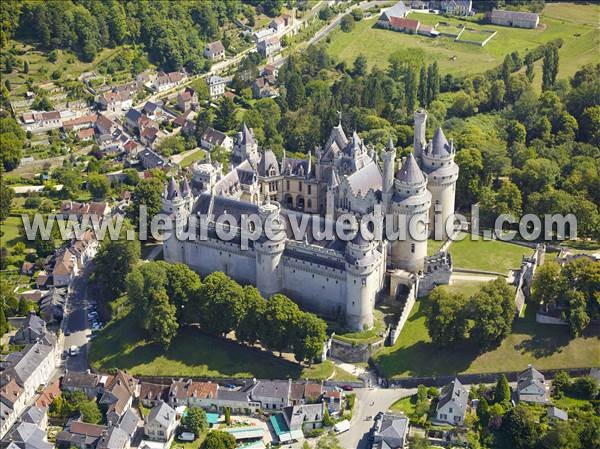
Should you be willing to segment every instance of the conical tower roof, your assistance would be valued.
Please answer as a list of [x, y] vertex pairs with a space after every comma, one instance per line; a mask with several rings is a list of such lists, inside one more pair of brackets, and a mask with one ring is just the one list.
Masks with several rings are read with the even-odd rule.
[[176, 197], [176, 196], [180, 196], [180, 192], [174, 177], [171, 177], [167, 188], [167, 199], [170, 200]]
[[404, 161], [402, 165], [395, 175], [395, 179], [403, 183], [408, 184], [415, 185], [425, 183], [425, 178], [414, 157], [411, 152]]
[[432, 140], [432, 155], [437, 156], [447, 156], [451, 153], [451, 149], [450, 145], [447, 140], [441, 127], [439, 127], [436, 131]]
[[245, 122], [243, 123], [242, 132], [242, 139], [241, 143], [244, 145], [252, 145], [255, 143], [254, 136], [252, 132], [247, 126]]

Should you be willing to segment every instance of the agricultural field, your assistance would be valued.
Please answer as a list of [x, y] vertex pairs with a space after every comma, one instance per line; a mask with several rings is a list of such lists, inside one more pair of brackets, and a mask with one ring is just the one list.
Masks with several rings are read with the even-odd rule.
[[458, 25], [466, 26], [475, 30], [490, 30], [499, 32], [483, 47], [459, 42], [447, 37], [432, 38], [375, 28], [377, 17], [358, 22], [351, 32], [345, 33], [338, 29], [330, 34], [329, 53], [350, 65], [360, 53], [367, 57], [369, 66], [386, 67], [391, 54], [400, 49], [422, 48], [428, 56], [428, 61], [437, 60], [442, 74], [466, 75], [485, 71], [501, 64], [506, 54], [516, 51], [523, 55], [528, 51], [546, 42], [559, 38], [564, 39], [564, 44], [559, 52], [560, 62], [559, 78], [565, 78], [572, 75], [581, 65], [597, 61], [598, 55], [597, 50], [600, 43], [600, 31], [597, 26], [597, 18], [600, 14], [600, 5], [547, 4], [542, 14], [540, 27], [535, 30], [521, 29], [474, 23], [469, 21], [423, 13], [410, 13], [409, 18], [420, 20], [423, 24], [434, 24], [442, 21], [448, 23], [443, 28], [456, 31]]
[[597, 350], [600, 340], [600, 335], [592, 330], [580, 338], [571, 338], [567, 326], [545, 325], [535, 323], [534, 312], [528, 313], [526, 317], [516, 319], [513, 325], [513, 330], [498, 347], [482, 354], [477, 346], [469, 343], [461, 344], [448, 348], [441, 347], [431, 341], [425, 323], [425, 318], [429, 305], [428, 298], [417, 301], [406, 324], [394, 346], [383, 348], [372, 357], [383, 374], [388, 377], [429, 376], [465, 373], [489, 373], [505, 371], [519, 371], [531, 363], [541, 370], [598, 366], [600, 362], [600, 355]]

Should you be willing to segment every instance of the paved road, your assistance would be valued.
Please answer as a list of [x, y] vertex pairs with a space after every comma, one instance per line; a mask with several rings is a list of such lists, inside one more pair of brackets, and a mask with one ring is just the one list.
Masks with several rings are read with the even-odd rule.
[[356, 389], [357, 398], [350, 429], [338, 436], [340, 442], [342, 447], [350, 449], [365, 449], [370, 448], [369, 433], [374, 423], [373, 420], [365, 420], [369, 416], [374, 418], [380, 411], [384, 412], [388, 410], [391, 405], [399, 399], [410, 396], [416, 392], [416, 389], [383, 389], [379, 388], [367, 389]]
[[70, 347], [74, 346], [79, 349], [79, 355], [68, 357], [65, 364], [66, 370], [83, 372], [88, 369], [87, 350], [88, 336], [92, 333], [87, 318], [88, 309], [87, 292], [88, 274], [85, 273], [76, 279], [73, 286], [73, 290], [69, 297], [67, 309], [67, 314], [63, 330], [65, 333], [64, 346], [64, 350], [68, 351]]

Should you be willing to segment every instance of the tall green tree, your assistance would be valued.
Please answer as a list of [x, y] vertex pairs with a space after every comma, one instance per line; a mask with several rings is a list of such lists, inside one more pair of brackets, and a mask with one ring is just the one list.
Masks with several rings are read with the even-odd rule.
[[433, 341], [444, 346], [448, 346], [462, 341], [467, 337], [469, 329], [469, 324], [465, 313], [466, 309], [467, 299], [463, 294], [452, 294], [445, 289], [438, 287], [432, 291], [430, 295], [431, 307], [430, 313], [426, 316], [426, 323], [429, 334]]
[[511, 400], [511, 390], [506, 376], [503, 373], [498, 379], [494, 391], [494, 402], [499, 404], [508, 405]]
[[228, 97], [223, 97], [220, 102], [219, 108], [216, 117], [215, 121], [215, 125], [220, 131], [226, 132], [237, 128], [237, 124], [236, 113], [237, 109], [232, 99]]
[[135, 188], [132, 197], [132, 201], [128, 213], [130, 220], [137, 226], [141, 226], [143, 217], [141, 216], [142, 206], [146, 209], [145, 225], [147, 230], [150, 231], [150, 223], [153, 217], [160, 212], [162, 199], [161, 198], [163, 187], [163, 183], [154, 177], [152, 178], [144, 179], [139, 182]]
[[216, 430], [211, 430], [207, 435], [200, 447], [200, 449], [235, 449], [236, 444], [236, 440], [234, 436], [230, 433], [222, 431]]
[[424, 65], [422, 65], [420, 71], [419, 79], [418, 92], [417, 96], [420, 105], [424, 107], [428, 104], [428, 82], [426, 69]]
[[148, 330], [151, 338], [156, 342], [160, 344], [163, 349], [168, 349], [173, 339], [176, 335], [179, 327], [175, 306], [169, 302], [169, 298], [164, 290], [152, 290], [150, 298], [150, 306], [148, 320]]
[[195, 434], [197, 437], [203, 434], [208, 428], [208, 424], [207, 417], [205, 412], [202, 408], [196, 407], [191, 407], [187, 409], [187, 413], [184, 416], [181, 421], [181, 425], [187, 430]]
[[237, 328], [244, 312], [243, 295], [243, 289], [239, 284], [221, 272], [213, 272], [205, 278], [199, 291], [200, 303], [200, 313], [199, 320], [201, 327], [206, 331], [218, 335], [223, 335]]
[[253, 345], [259, 340], [263, 329], [263, 318], [267, 303], [258, 290], [252, 286], [244, 286], [243, 291], [243, 305], [245, 309], [236, 331], [236, 338], [240, 341]]
[[297, 331], [295, 332], [293, 344], [295, 358], [299, 361], [308, 361], [309, 365], [320, 357], [322, 353], [325, 341], [327, 340], [327, 325], [322, 319], [311, 313], [301, 313], [297, 321]]
[[300, 310], [296, 304], [284, 295], [280, 294], [275, 294], [269, 298], [264, 314], [264, 331], [261, 340], [268, 348], [281, 354], [285, 349], [289, 348], [296, 337], [297, 322], [300, 315]]

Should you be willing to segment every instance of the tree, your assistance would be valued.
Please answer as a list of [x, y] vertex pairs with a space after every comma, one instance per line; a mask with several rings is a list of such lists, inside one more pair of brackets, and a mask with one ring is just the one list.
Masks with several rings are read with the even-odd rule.
[[15, 119], [8, 117], [0, 118], [0, 142], [3, 142], [0, 146], [0, 161], [5, 171], [10, 171], [17, 167], [20, 161], [25, 140], [25, 134]]
[[539, 437], [540, 429], [535, 417], [529, 408], [525, 405], [520, 404], [507, 412], [504, 416], [502, 423], [501, 429], [508, 441], [511, 447], [518, 449], [526, 449], [534, 447]]
[[561, 268], [559, 264], [553, 261], [548, 261], [542, 265], [536, 270], [532, 284], [533, 299], [539, 304], [543, 304], [547, 307], [553, 307], [557, 304], [565, 289], [564, 279], [561, 275]]
[[558, 48], [554, 46], [547, 46], [544, 55], [543, 64], [542, 87], [543, 91], [551, 89], [555, 83], [558, 71], [559, 59], [558, 52]]
[[86, 400], [79, 403], [77, 407], [82, 417], [83, 422], [94, 424], [100, 424], [102, 420], [102, 413], [96, 401], [94, 400]]
[[6, 317], [4, 304], [0, 304], [0, 337], [1, 337], [9, 330], [9, 326]]
[[511, 399], [511, 390], [506, 376], [503, 373], [498, 379], [494, 391], [494, 402], [505, 405], [510, 403]]
[[359, 54], [356, 58], [353, 64], [353, 73], [355, 77], [365, 76], [367, 72], [367, 59], [365, 55], [361, 54]]
[[124, 225], [121, 235], [117, 240], [107, 239], [102, 242], [94, 261], [94, 267], [93, 272], [95, 278], [104, 289], [114, 298], [126, 290], [126, 279], [127, 275], [138, 261], [140, 257], [141, 251], [140, 243], [138, 239], [126, 240], [126, 234], [128, 227]]
[[481, 179], [483, 174], [483, 158], [481, 152], [476, 148], [465, 148], [456, 154], [455, 160], [460, 168], [460, 175], [457, 182], [457, 201], [462, 205], [469, 205], [479, 200], [482, 187]]
[[432, 291], [430, 295], [431, 307], [430, 312], [426, 317], [426, 323], [429, 334], [434, 342], [444, 346], [447, 346], [464, 340], [468, 334], [468, 329], [469, 325], [465, 313], [466, 309], [467, 299], [464, 295], [450, 293], [446, 289], [438, 287]]
[[220, 102], [220, 106], [218, 110], [215, 122], [215, 126], [220, 130], [224, 132], [235, 129], [237, 128], [236, 111], [237, 109], [232, 99], [228, 97], [223, 97]]
[[150, 308], [148, 318], [148, 330], [152, 339], [160, 344], [164, 350], [168, 349], [173, 339], [176, 335], [179, 327], [175, 306], [169, 302], [169, 298], [164, 290], [152, 290], [150, 298]]
[[483, 348], [488, 348], [502, 340], [510, 332], [515, 313], [514, 304], [514, 295], [512, 289], [502, 277], [485, 284], [478, 293], [472, 296], [469, 300], [469, 314], [473, 321], [470, 337], [478, 343]]
[[197, 438], [208, 429], [208, 424], [206, 415], [205, 411], [201, 408], [197, 407], [192, 407], [187, 409], [187, 413], [182, 419], [181, 424], [184, 428], [190, 432], [194, 433]]
[[424, 65], [421, 67], [419, 79], [418, 92], [418, 99], [421, 106], [425, 107], [427, 104], [428, 95], [427, 76], [426, 69]]
[[290, 76], [285, 84], [285, 94], [286, 101], [288, 105], [291, 110], [296, 111], [304, 105], [306, 101], [306, 97], [305, 88], [301, 76], [298, 72], [293, 72]]
[[262, 331], [263, 317], [266, 306], [266, 302], [256, 287], [250, 286], [244, 286], [243, 291], [243, 305], [245, 310], [236, 330], [236, 338], [240, 341], [253, 345], [259, 340]]
[[211, 107], [206, 109], [202, 109], [198, 114], [196, 118], [196, 126], [195, 131], [196, 141], [200, 142], [203, 135], [209, 128], [213, 126], [215, 119], [215, 115]]
[[161, 262], [165, 266], [166, 274], [166, 291], [171, 303], [173, 303], [177, 312], [178, 322], [182, 324], [187, 324], [193, 321], [199, 312], [199, 306], [196, 302], [197, 296], [201, 287], [200, 277], [186, 265], [181, 263], [172, 264]]
[[23, 72], [26, 74], [30, 73], [29, 72], [29, 64], [26, 60], [23, 65]]
[[296, 304], [284, 295], [280, 294], [275, 294], [269, 298], [264, 314], [264, 320], [263, 325], [264, 327], [263, 336], [260, 340], [270, 349], [276, 351], [281, 352], [289, 347], [296, 337], [294, 332], [297, 327], [296, 323], [300, 314], [300, 310]]
[[595, 106], [591, 106], [584, 109], [580, 119], [579, 131], [582, 139], [596, 146], [600, 146], [600, 104]]
[[508, 146], [512, 146], [513, 144], [517, 143], [526, 144], [527, 131], [524, 125], [519, 122], [520, 121], [515, 120], [511, 120], [507, 127], [507, 140]]
[[567, 320], [572, 337], [577, 337], [581, 335], [583, 331], [590, 323], [590, 318], [587, 312], [587, 303], [585, 295], [581, 291], [573, 290], [568, 290], [565, 295], [568, 305]]
[[297, 329], [293, 343], [294, 352], [296, 360], [301, 361], [308, 361], [310, 364], [322, 354], [324, 344], [327, 339], [327, 326], [324, 321], [313, 314], [304, 312], [300, 314], [297, 323]]
[[342, 31], [347, 33], [351, 31], [354, 28], [355, 24], [355, 20], [352, 14], [347, 14], [342, 17], [342, 18], [340, 22], [340, 26], [342, 30]]
[[212, 430], [207, 435], [200, 447], [202, 449], [234, 449], [236, 445], [236, 441], [235, 437], [231, 434], [227, 432], [222, 431]]
[[231, 408], [229, 407], [224, 407], [224, 416], [226, 425], [230, 426], [231, 424]]
[[133, 223], [138, 226], [141, 226], [140, 218], [142, 220], [141, 213], [142, 207], [143, 205], [146, 209], [147, 216], [145, 218], [146, 229], [149, 229], [150, 222], [153, 217], [160, 212], [161, 208], [163, 186], [162, 182], [155, 178], [149, 178], [140, 181], [135, 188], [132, 197], [132, 202], [128, 211], [128, 215]]
[[221, 272], [213, 272], [205, 278], [199, 291], [200, 303], [200, 313], [199, 320], [201, 327], [206, 331], [218, 335], [223, 335], [237, 328], [241, 319], [244, 310], [243, 299], [243, 289], [239, 284]]
[[566, 393], [569, 389], [571, 384], [571, 380], [567, 372], [561, 370], [555, 377], [552, 381], [552, 386], [556, 395]]
[[107, 196], [110, 191], [110, 182], [106, 176], [98, 174], [90, 174], [88, 177], [87, 186], [89, 191], [91, 192], [94, 199], [103, 199]]
[[584, 376], [578, 378], [574, 380], [573, 384], [569, 387], [572, 394], [579, 398], [591, 400], [595, 398], [598, 392], [598, 384], [595, 378], [588, 376]]
[[14, 190], [5, 184], [4, 179], [1, 168], [0, 169], [0, 222], [6, 220], [10, 214], [12, 207], [12, 201], [14, 197]]
[[330, 432], [329, 433], [321, 437], [317, 443], [316, 449], [343, 449], [337, 437], [334, 433]]

